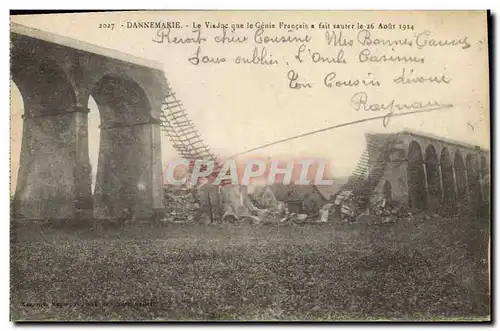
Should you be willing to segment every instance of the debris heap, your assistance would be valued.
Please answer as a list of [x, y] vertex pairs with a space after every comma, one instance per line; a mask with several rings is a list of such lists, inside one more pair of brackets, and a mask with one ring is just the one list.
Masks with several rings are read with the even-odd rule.
[[182, 223], [189, 223], [194, 221], [200, 216], [200, 205], [194, 193], [193, 189], [184, 186], [182, 187], [165, 189], [164, 198], [166, 207], [163, 222]]
[[215, 186], [208, 183], [200, 187], [170, 187], [165, 190], [165, 213], [161, 222], [174, 223], [229, 223], [240, 224], [244, 223], [257, 225], [262, 224], [312, 224], [337, 222], [348, 223], [364, 223], [372, 225], [390, 224], [395, 223], [400, 219], [426, 216], [415, 212], [411, 213], [405, 205], [379, 197], [372, 201], [367, 208], [361, 208], [357, 195], [350, 191], [344, 191], [331, 202], [327, 203], [317, 210], [303, 213], [297, 213], [289, 211], [285, 203], [276, 199], [271, 190], [266, 190], [256, 195], [249, 195], [246, 187], [232, 186]]

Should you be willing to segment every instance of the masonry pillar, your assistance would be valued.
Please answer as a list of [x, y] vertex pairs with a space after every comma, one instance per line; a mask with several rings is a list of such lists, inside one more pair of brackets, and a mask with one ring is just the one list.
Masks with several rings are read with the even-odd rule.
[[468, 170], [466, 168], [462, 171], [464, 171], [465, 191], [466, 197], [468, 202], [471, 202], [471, 198], [469, 190], [468, 174]]
[[422, 164], [424, 176], [424, 180], [425, 196], [427, 202], [431, 201], [430, 200], [429, 188], [428, 179], [427, 168], [425, 162], [422, 163]]
[[441, 202], [442, 201], [444, 201], [444, 192], [443, 177], [441, 163], [438, 163], [439, 178], [440, 182]]
[[454, 194], [455, 202], [459, 202], [459, 195], [457, 182], [456, 173], [456, 169], [454, 165], [452, 167], [453, 182]]
[[403, 179], [404, 186], [403, 195], [401, 201], [408, 201], [409, 197], [409, 185], [408, 166], [408, 159], [405, 159], [401, 166]]
[[23, 137], [17, 186], [14, 199], [16, 216], [32, 219], [70, 219], [88, 216], [92, 209], [90, 187], [90, 177], [86, 175], [85, 165], [83, 161], [87, 155], [86, 144], [82, 138], [86, 136], [86, 118], [88, 110], [86, 108], [74, 105], [66, 109], [49, 111], [45, 109], [41, 111], [31, 107], [25, 110], [23, 130]]
[[[94, 197], [94, 216], [98, 218], [119, 217], [125, 214], [125, 209], [129, 210], [138, 218], [150, 218], [156, 208], [164, 208], [163, 193], [163, 180], [161, 166], [161, 123], [158, 118], [162, 99], [158, 96], [153, 97], [151, 93], [146, 93], [142, 86], [147, 86], [125, 77], [109, 76], [104, 76], [94, 87], [91, 93], [98, 106], [101, 119], [99, 156]], [[157, 90], [161, 86], [153, 86], [149, 92]]]
[[79, 220], [88, 220], [93, 218], [93, 207], [91, 185], [92, 180], [91, 175], [91, 169], [88, 151], [88, 116], [89, 110], [87, 107], [79, 106], [74, 106], [74, 116], [76, 132], [75, 148], [76, 146], [75, 159], [75, 213], [75, 217]]
[[479, 187], [481, 195], [482, 200], [484, 201], [486, 200], [485, 197], [486, 193], [485, 191], [486, 187], [484, 184], [485, 180], [485, 176], [483, 175], [483, 171], [481, 168], [479, 171], [479, 183], [480, 183]]
[[159, 122], [153, 119], [149, 120], [129, 123], [117, 123], [101, 125], [101, 132], [99, 158], [97, 173], [96, 186], [94, 197], [94, 216], [97, 218], [118, 217], [122, 215], [125, 208], [131, 209], [137, 218], [150, 218], [155, 208], [163, 208], [163, 184], [161, 168], [161, 141]]

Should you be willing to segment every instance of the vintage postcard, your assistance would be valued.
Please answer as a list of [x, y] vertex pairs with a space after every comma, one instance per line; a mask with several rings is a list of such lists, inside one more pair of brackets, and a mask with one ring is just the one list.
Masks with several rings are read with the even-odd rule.
[[130, 11], [120, 12], [23, 15], [10, 15], [11, 121], [11, 321], [491, 321], [490, 265], [490, 128], [488, 11]]

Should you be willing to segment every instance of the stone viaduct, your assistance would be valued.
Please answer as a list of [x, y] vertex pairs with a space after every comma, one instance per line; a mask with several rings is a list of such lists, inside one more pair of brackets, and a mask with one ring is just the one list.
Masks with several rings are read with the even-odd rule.
[[450, 207], [473, 205], [477, 206], [483, 203], [489, 203], [490, 195], [490, 165], [490, 155], [489, 150], [459, 142], [416, 132], [405, 131], [395, 134], [371, 134], [366, 136], [371, 139], [388, 140], [390, 145], [386, 159], [386, 165], [381, 178], [374, 191], [387, 196], [395, 200], [406, 203], [415, 208], [433, 210]]
[[[20, 90], [24, 105], [22, 143], [18, 177], [14, 201], [14, 212], [21, 217], [33, 219], [59, 219], [97, 217], [118, 217], [125, 208], [131, 208], [136, 215], [147, 217], [157, 208], [163, 208], [163, 185], [161, 163], [161, 140], [160, 119], [161, 105], [166, 93], [165, 77], [161, 64], [12, 23], [11, 28], [11, 78]], [[95, 194], [91, 193], [91, 173], [88, 144], [88, 106], [89, 96], [93, 97], [98, 105], [101, 121], [99, 154]]]

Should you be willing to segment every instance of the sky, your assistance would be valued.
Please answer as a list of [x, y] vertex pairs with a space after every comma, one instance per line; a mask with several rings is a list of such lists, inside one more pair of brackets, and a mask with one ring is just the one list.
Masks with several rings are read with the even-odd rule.
[[[158, 62], [163, 65], [165, 75], [208, 145], [216, 154], [227, 157], [263, 144], [330, 126], [365, 118], [373, 114], [354, 110], [350, 101], [355, 92], [366, 92], [371, 102], [386, 103], [393, 99], [401, 103], [419, 101], [436, 100], [454, 104], [453, 108], [417, 115], [394, 118], [386, 128], [378, 121], [345, 127], [268, 147], [244, 156], [261, 158], [296, 159], [311, 157], [323, 159], [329, 163], [332, 176], [339, 177], [349, 176], [355, 166], [364, 148], [364, 133], [369, 132], [395, 132], [407, 129], [435, 135], [489, 148], [489, 114], [486, 27], [483, 14], [466, 12], [450, 14], [406, 12], [400, 13], [348, 12], [344, 13], [312, 12], [305, 13], [297, 12], [158, 12], [131, 13], [71, 14], [60, 16], [47, 15], [11, 17], [11, 21], [38, 29]], [[348, 65], [323, 63], [312, 64], [305, 51], [301, 64], [293, 57], [297, 54], [298, 44], [267, 44], [263, 46], [280, 64], [274, 66], [223, 64], [205, 64], [194, 66], [186, 60], [196, 52], [196, 45], [178, 45], [154, 43], [157, 31], [153, 29], [122, 29], [121, 23], [140, 21], [180, 21], [190, 26], [194, 21], [203, 24], [208, 21], [246, 24], [248, 22], [317, 24], [321, 22], [342, 23], [403, 22], [416, 27], [413, 31], [373, 31], [374, 36], [387, 39], [411, 38], [426, 30], [433, 38], [455, 40], [466, 37], [472, 46], [466, 50], [455, 47], [429, 47], [417, 50], [399, 47], [385, 49], [369, 46], [371, 52], [425, 57], [425, 64], [378, 63], [371, 65], [357, 61], [357, 55], [363, 47], [359, 46], [342, 48], [348, 61]], [[11, 96], [11, 159], [13, 190], [16, 180], [22, 131], [23, 100], [16, 86], [12, 83]], [[422, 76], [446, 75], [453, 80], [449, 85], [416, 84], [411, 86], [398, 86], [386, 83], [403, 71], [413, 69]], [[385, 83], [380, 88], [326, 88], [322, 83], [325, 73], [335, 72], [337, 77], [348, 80], [376, 77]], [[209, 42], [203, 45], [202, 54], [226, 57], [231, 60], [240, 55], [251, 57], [255, 44], [233, 45], [218, 45]], [[89, 99], [89, 153], [93, 169], [96, 169], [99, 144], [99, 112], [94, 101]], [[307, 31], [314, 39], [307, 47], [319, 54], [337, 54], [340, 48], [325, 44], [325, 30]], [[315, 83], [314, 89], [289, 89], [287, 76], [290, 70], [294, 70], [302, 79]], [[162, 136], [162, 154], [163, 164], [178, 157], [167, 138]], [[302, 31], [290, 33], [266, 28], [267, 35], [289, 34], [298, 36]], [[98, 28], [100, 23], [112, 22], [117, 25], [113, 31]], [[209, 40], [221, 31], [205, 29], [201, 31]], [[175, 36], [191, 36], [191, 28], [178, 31]], [[238, 33], [252, 38], [255, 30], [243, 30]], [[356, 38], [356, 31], [344, 31], [345, 36]]]

